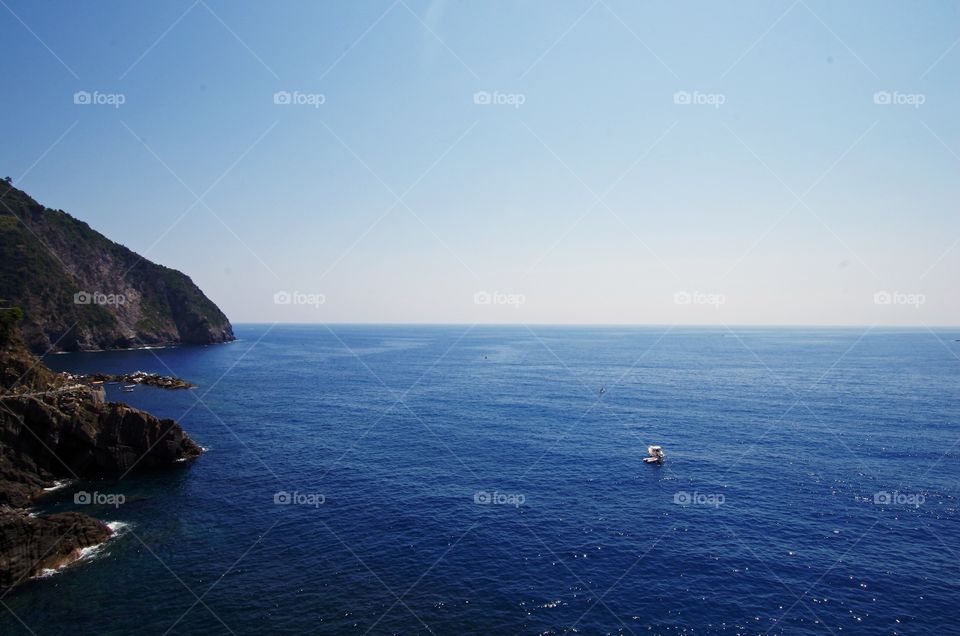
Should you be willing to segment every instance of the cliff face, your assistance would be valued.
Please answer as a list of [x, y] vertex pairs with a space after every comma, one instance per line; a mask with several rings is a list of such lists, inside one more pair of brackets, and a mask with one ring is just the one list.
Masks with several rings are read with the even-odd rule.
[[62, 479], [118, 476], [133, 468], [146, 470], [166, 467], [200, 455], [202, 451], [172, 419], [161, 420], [147, 413], [120, 403], [104, 403], [102, 390], [88, 387], [65, 387], [44, 393], [0, 396], [0, 504], [22, 507], [29, 505], [31, 499], [40, 494], [43, 485]]
[[34, 352], [88, 350], [177, 343], [206, 344], [234, 340], [232, 326], [220, 309], [183, 273], [148, 261], [127, 248], [112, 241], [63, 211], [46, 208], [24, 193], [4, 182], [0, 183], [0, 215], [0, 299], [23, 308], [25, 316], [21, 326], [27, 344]]
[[[80, 512], [32, 516], [25, 510], [57, 480], [120, 477], [130, 470], [164, 469], [200, 455], [202, 451], [173, 420], [159, 418], [121, 403], [105, 403], [103, 389], [86, 386], [69, 386], [61, 376], [56, 376], [27, 351], [14, 324], [13, 329], [0, 329], [0, 374], [6, 379], [0, 390], [0, 593], [47, 568], [58, 567], [79, 557], [79, 549], [100, 543], [110, 537], [112, 531], [102, 522]], [[0, 310], [0, 327], [4, 327], [13, 310]]]
[[55, 569], [78, 558], [82, 548], [100, 544], [109, 538], [112, 532], [104, 523], [81, 513], [62, 513], [41, 517], [31, 517], [23, 512], [0, 508], [0, 590], [8, 589], [48, 568]]

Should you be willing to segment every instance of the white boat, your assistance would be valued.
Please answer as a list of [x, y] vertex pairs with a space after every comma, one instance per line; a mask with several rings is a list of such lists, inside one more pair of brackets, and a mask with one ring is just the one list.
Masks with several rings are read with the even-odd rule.
[[121, 388], [123, 392], [133, 392], [135, 388], [136, 385], [125, 385]]
[[666, 457], [661, 446], [655, 445], [648, 446], [648, 457], [643, 458], [644, 463], [662, 463]]

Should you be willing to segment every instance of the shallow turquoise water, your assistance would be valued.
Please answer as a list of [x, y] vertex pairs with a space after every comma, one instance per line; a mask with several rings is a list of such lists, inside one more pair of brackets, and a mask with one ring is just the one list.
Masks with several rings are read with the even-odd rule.
[[[48, 363], [58, 369], [171, 372], [201, 385], [195, 392], [167, 392], [146, 388], [110, 396], [178, 420], [209, 453], [174, 472], [72, 486], [59, 492], [49, 509], [79, 509], [129, 526], [91, 559], [46, 579], [31, 582], [2, 598], [0, 633], [9, 634], [34, 634], [490, 633], [949, 633], [960, 618], [958, 481], [960, 446], [960, 333], [918, 330], [659, 328], [292, 326], [240, 325], [236, 344], [208, 347], [50, 356]], [[76, 491], [125, 494], [120, 507], [74, 505]], [[644, 465], [640, 460], [652, 443], [663, 445], [669, 458], [663, 466]]]

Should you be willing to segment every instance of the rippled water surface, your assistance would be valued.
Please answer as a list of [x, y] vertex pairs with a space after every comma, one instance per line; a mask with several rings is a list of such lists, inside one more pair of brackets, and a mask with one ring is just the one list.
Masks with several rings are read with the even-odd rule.
[[[282, 326], [248, 325], [236, 329], [241, 341], [223, 346], [52, 356], [47, 361], [57, 369], [170, 372], [200, 384], [196, 391], [172, 392], [148, 388], [109, 396], [177, 420], [209, 452], [176, 471], [109, 482], [75, 484], [57, 492], [48, 509], [79, 509], [126, 526], [92, 558], [53, 576], [31, 582], [2, 598], [0, 634], [254, 634], [277, 633], [397, 634], [724, 633], [957, 633], [960, 605], [960, 481], [960, 333], [894, 330], [493, 327]], [[122, 506], [75, 506], [76, 490], [124, 494]], [[669, 457], [663, 466], [642, 464], [648, 444], [661, 444]]]

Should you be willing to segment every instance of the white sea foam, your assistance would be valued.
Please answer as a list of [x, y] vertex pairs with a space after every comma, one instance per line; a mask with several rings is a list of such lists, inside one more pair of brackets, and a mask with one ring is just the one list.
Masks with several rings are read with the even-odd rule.
[[104, 548], [110, 540], [123, 535], [132, 525], [126, 522], [115, 521], [113, 522], [106, 522], [107, 527], [114, 533], [107, 541], [93, 545], [81, 548], [75, 552], [75, 557], [57, 568], [43, 568], [34, 578], [48, 578], [61, 572], [72, 565], [92, 560], [102, 553]]
[[50, 492], [58, 490], [67, 486], [71, 483], [71, 480], [58, 480], [54, 481], [53, 485], [49, 487], [42, 489], [47, 492]]
[[106, 522], [106, 524], [114, 534], [114, 538], [120, 536], [130, 529], [131, 525], [129, 522], [114, 521], [112, 522]]
[[75, 553], [76, 556], [69, 561], [56, 568], [44, 568], [37, 574], [35, 578], [47, 578], [57, 574], [69, 567], [75, 564], [91, 560], [97, 556], [106, 544], [106, 542], [101, 543], [79, 549]]
[[[183, 457], [178, 459], [177, 460], [176, 458], [175, 463], [181, 463], [194, 459], [196, 458], [190, 457]], [[206, 453], [210, 448], [201, 446], [200, 448], [202, 453]]]
[[74, 563], [85, 560], [89, 560], [93, 558], [102, 551], [103, 547], [106, 545], [106, 541], [102, 543], [82, 548], [79, 550], [79, 554]]

